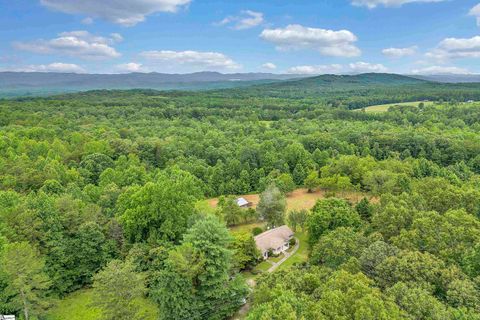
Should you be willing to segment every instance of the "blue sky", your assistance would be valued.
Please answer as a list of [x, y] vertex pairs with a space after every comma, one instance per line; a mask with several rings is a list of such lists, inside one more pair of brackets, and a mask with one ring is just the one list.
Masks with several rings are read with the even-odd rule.
[[336, 73], [384, 72], [434, 74], [457, 73], [480, 73], [480, 0], [286, 0], [243, 1], [197, 0], [0, 0], [0, 70], [106, 73], [147, 72], [185, 73], [194, 71], [301, 73], [307, 74]]

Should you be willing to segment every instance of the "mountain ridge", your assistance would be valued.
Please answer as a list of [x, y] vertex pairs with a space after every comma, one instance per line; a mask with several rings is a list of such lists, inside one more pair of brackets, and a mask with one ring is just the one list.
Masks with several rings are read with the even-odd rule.
[[172, 90], [184, 90], [189, 91], [225, 89], [239, 89], [252, 86], [258, 89], [279, 90], [296, 90], [301, 89], [319, 91], [331, 91], [378, 87], [432, 83], [441, 83], [448, 79], [455, 79], [461, 82], [474, 82], [472, 81], [462, 81], [458, 78], [446, 78], [404, 75], [389, 73], [371, 73], [338, 75], [330, 74], [311, 76], [292, 74], [256, 73], [224, 73], [207, 71], [184, 74], [173, 74], [153, 72], [149, 73], [103, 74], [87, 74], [40, 72], [16, 72], [6, 71], [0, 73], [0, 97], [37, 96], [93, 90], [137, 89]]

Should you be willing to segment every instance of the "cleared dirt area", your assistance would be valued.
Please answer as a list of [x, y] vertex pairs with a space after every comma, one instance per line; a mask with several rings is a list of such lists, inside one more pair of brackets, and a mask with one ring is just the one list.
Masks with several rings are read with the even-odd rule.
[[[318, 190], [309, 194], [307, 189], [301, 188], [303, 189], [298, 189], [287, 195], [287, 210], [300, 209], [309, 209], [313, 207], [318, 199], [322, 199], [326, 197], [324, 190]], [[336, 194], [336, 197], [346, 199], [354, 203], [356, 203], [361, 200], [365, 195], [374, 203], [376, 199], [364, 194], [357, 192], [340, 192]], [[248, 195], [244, 195], [238, 196], [244, 198], [252, 203], [252, 207], [255, 208], [259, 201], [259, 194], [250, 194]], [[208, 203], [212, 208], [216, 208], [218, 203], [218, 198], [208, 199]]]

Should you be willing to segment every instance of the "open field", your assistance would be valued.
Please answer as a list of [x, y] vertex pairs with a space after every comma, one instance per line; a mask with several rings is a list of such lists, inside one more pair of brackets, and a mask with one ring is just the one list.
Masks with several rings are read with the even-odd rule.
[[[293, 191], [293, 192], [287, 195], [287, 210], [310, 209], [313, 207], [318, 199], [322, 199], [326, 197], [324, 190], [318, 190], [312, 193], [308, 193], [307, 189], [302, 188]], [[372, 198], [365, 194], [358, 192], [347, 192], [343, 193], [338, 193], [337, 197], [346, 199], [354, 203], [359, 201], [365, 196]], [[255, 208], [258, 204], [260, 198], [259, 194], [250, 194], [246, 195], [240, 195], [252, 203], [252, 207]], [[208, 199], [207, 201], [211, 208], [216, 208], [218, 202], [218, 198]], [[204, 203], [200, 206], [204, 207]], [[370, 200], [375, 201], [375, 198]]]
[[46, 318], [49, 320], [91, 320], [100, 318], [100, 312], [98, 309], [91, 306], [93, 293], [91, 290], [79, 290], [69, 295], [64, 299], [59, 302], [56, 306], [49, 311]]
[[[99, 319], [101, 315], [99, 309], [92, 306], [93, 293], [91, 289], [84, 289], [77, 291], [70, 294], [65, 298], [58, 302], [56, 306], [50, 309], [45, 319], [48, 320], [95, 320]], [[158, 310], [156, 304], [146, 299], [142, 299], [138, 301], [142, 316], [142, 319], [149, 320], [153, 320], [158, 318]]]
[[[371, 113], [379, 113], [388, 111], [389, 107], [402, 106], [409, 106], [418, 107], [419, 104], [423, 102], [426, 106], [430, 106], [435, 104], [434, 102], [430, 101], [414, 101], [416, 102], [411, 102], [395, 103], [378, 105], [370, 106], [366, 108], [365, 109], [366, 112]], [[362, 110], [363, 109], [358, 109], [358, 111]]]

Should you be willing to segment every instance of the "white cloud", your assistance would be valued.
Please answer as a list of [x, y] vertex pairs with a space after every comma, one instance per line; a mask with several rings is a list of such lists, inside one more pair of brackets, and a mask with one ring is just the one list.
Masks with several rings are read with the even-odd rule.
[[239, 69], [241, 66], [227, 56], [221, 53], [215, 52], [184, 51], [175, 51], [163, 50], [161, 51], [147, 51], [140, 53], [140, 56], [151, 61], [161, 62], [165, 63], [189, 66], [198, 68], [213, 69]]
[[326, 74], [338, 74], [342, 72], [343, 66], [342, 66], [338, 64], [333, 64], [331, 65], [308, 65], [298, 66], [292, 67], [287, 70], [287, 73], [292, 74], [303, 74], [307, 75]]
[[270, 62], [262, 64], [261, 68], [262, 67], [264, 69], [269, 70], [273, 70], [277, 69], [277, 66], [273, 63]]
[[388, 68], [381, 64], [375, 64], [364, 62], [358, 62], [354, 63], [351, 63], [348, 65], [351, 72], [356, 73], [372, 73], [370, 72], [377, 73], [383, 73], [388, 71]]
[[16, 49], [42, 54], [54, 54], [77, 57], [83, 59], [96, 59], [115, 58], [121, 55], [111, 45], [122, 40], [120, 34], [112, 34], [110, 38], [95, 36], [86, 31], [73, 31], [60, 33], [57, 38], [47, 40], [41, 39], [30, 42], [16, 42], [13, 44]]
[[357, 41], [357, 37], [351, 32], [347, 30], [341, 30], [337, 31], [315, 28], [311, 28], [294, 24], [296, 25], [289, 25], [285, 28], [269, 29], [264, 29], [260, 36], [264, 40], [274, 43], [278, 50], [288, 50], [311, 49], [317, 50], [321, 54], [326, 56], [345, 57], [352, 57], [359, 56], [362, 52], [353, 44]]
[[432, 58], [442, 62], [446, 61], [450, 59], [469, 58], [480, 58], [480, 36], [476, 36], [471, 38], [447, 38], [441, 41], [437, 47], [437, 48], [427, 53], [426, 55], [428, 58]]
[[433, 75], [457, 74], [462, 75], [467, 74], [471, 74], [471, 72], [466, 69], [452, 66], [451, 67], [441, 66], [431, 66], [429, 67], [422, 68], [420, 69], [416, 69], [412, 70], [413, 75], [414, 74]]
[[183, 7], [187, 6], [192, 0], [40, 0], [41, 4], [51, 9], [70, 14], [83, 14], [90, 17], [99, 18], [110, 21], [114, 23], [126, 26], [132, 26], [140, 22], [144, 21], [147, 16], [156, 12], [176, 12]]
[[376, 8], [376, 7], [381, 5], [387, 7], [399, 7], [405, 4], [414, 3], [427, 3], [438, 2], [447, 1], [445, 0], [352, 0], [352, 4], [356, 6], [364, 6], [369, 8], [370, 9]]
[[252, 28], [261, 24], [264, 22], [264, 17], [263, 13], [249, 10], [242, 10], [238, 16], [229, 16], [225, 18], [221, 21], [214, 24], [221, 26], [226, 25], [230, 25], [233, 29], [238, 30], [242, 30]]
[[128, 72], [126, 73], [133, 72], [146, 72], [142, 64], [133, 62], [129, 62], [131, 63], [126, 63], [117, 65], [116, 68], [119, 72]]
[[476, 17], [477, 21], [477, 25], [480, 26], [480, 3], [479, 3], [470, 10], [469, 15], [474, 16]]
[[375, 64], [364, 62], [357, 62], [355, 63], [351, 63], [347, 65], [334, 64], [326, 65], [308, 65], [296, 66], [288, 69], [286, 72], [290, 74], [305, 74], [309, 75], [324, 74], [343, 74], [352, 73], [356, 74], [361, 73], [379, 73], [388, 72], [388, 68], [381, 64]]
[[121, 35], [118, 33], [111, 33], [110, 36], [111, 36], [111, 40], [113, 40], [115, 42], [122, 42], [124, 40], [122, 35]]
[[415, 46], [410, 46], [412, 47], [402, 48], [387, 48], [382, 50], [383, 55], [393, 58], [398, 58], [415, 55], [419, 47]]
[[47, 72], [70, 73], [86, 73], [85, 69], [75, 64], [64, 63], [56, 62], [57, 63], [35, 65], [31, 65], [10, 69], [10, 71], [21, 72]]
[[88, 25], [93, 24], [94, 20], [90, 17], [85, 17], [87, 18], [82, 19], [81, 23], [85, 25]]

